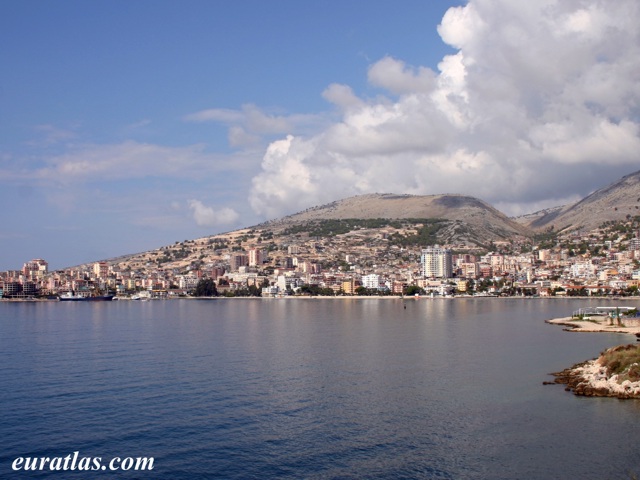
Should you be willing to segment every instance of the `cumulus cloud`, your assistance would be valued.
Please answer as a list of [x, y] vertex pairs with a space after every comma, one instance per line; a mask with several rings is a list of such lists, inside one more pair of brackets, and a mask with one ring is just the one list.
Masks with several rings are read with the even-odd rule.
[[204, 205], [201, 201], [193, 199], [189, 201], [189, 208], [191, 209], [194, 219], [199, 226], [208, 227], [212, 227], [235, 223], [239, 218], [239, 214], [231, 208], [226, 207], [215, 209], [212, 207]]
[[345, 110], [356, 107], [360, 107], [364, 105], [364, 102], [354, 94], [353, 90], [347, 85], [333, 83], [322, 92], [323, 98], [333, 104]]
[[408, 67], [404, 62], [387, 56], [370, 67], [368, 73], [368, 79], [370, 83], [376, 86], [384, 88], [391, 92], [398, 94], [408, 93], [427, 92], [433, 88], [435, 78], [435, 74], [431, 69], [423, 67], [415, 68]]
[[422, 66], [410, 66], [400, 59], [385, 56], [368, 69], [368, 83], [389, 93], [374, 99], [359, 98], [348, 85], [332, 84], [323, 93], [324, 98], [340, 108], [341, 118], [315, 135], [291, 135], [273, 142], [265, 151], [260, 172], [253, 178], [250, 202], [255, 212], [269, 218], [358, 193], [387, 192], [419, 194], [460, 193], [475, 195], [515, 213], [553, 205], [560, 200], [577, 198], [638, 168], [637, 160], [640, 149], [640, 13], [640, 4], [634, 0], [535, 0], [524, 2], [505, 0], [470, 0], [466, 5], [449, 9], [437, 28], [442, 40], [458, 51], [441, 59], [436, 72]]

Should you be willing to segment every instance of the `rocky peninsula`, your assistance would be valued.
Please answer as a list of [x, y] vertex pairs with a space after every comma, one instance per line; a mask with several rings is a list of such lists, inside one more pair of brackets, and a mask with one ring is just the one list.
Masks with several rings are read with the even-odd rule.
[[[571, 391], [576, 395], [606, 397], [616, 397], [622, 399], [640, 398], [640, 346], [632, 344], [613, 347], [602, 352], [598, 358], [577, 364], [560, 372], [551, 374], [555, 377], [554, 382], [544, 382], [548, 384], [565, 384], [567, 391]], [[546, 321], [548, 323], [566, 325], [568, 331], [583, 332], [608, 332], [634, 334], [640, 339], [640, 319], [636, 318], [625, 319], [619, 323], [606, 317], [594, 319], [585, 319], [566, 317]]]

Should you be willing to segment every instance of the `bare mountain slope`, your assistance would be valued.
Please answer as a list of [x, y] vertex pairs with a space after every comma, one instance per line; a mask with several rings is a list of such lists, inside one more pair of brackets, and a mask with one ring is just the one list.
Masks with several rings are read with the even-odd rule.
[[552, 216], [556, 216], [568, 207], [566, 205], [562, 205], [545, 209], [531, 213], [526, 214], [515, 217], [510, 218], [519, 224], [530, 227], [533, 223], [543, 218], [552, 218]]
[[348, 198], [310, 209], [269, 223], [274, 226], [333, 219], [372, 219], [376, 218], [395, 219], [444, 219], [448, 224], [441, 232], [442, 242], [462, 242], [479, 243], [509, 239], [515, 236], [527, 236], [531, 233], [528, 228], [512, 220], [485, 202], [474, 197], [459, 195], [431, 195], [427, 196], [384, 194], [367, 194]]
[[540, 216], [536, 217], [527, 225], [533, 229], [540, 230], [553, 226], [556, 231], [567, 230], [590, 230], [598, 227], [607, 221], [619, 221], [624, 220], [629, 216], [640, 215], [640, 170], [623, 177], [619, 180], [594, 192], [578, 202], [572, 205], [565, 206], [558, 210], [552, 209]]

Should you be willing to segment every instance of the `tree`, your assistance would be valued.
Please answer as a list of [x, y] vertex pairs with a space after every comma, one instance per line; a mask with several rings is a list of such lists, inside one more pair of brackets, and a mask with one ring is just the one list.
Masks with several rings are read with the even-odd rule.
[[415, 285], [411, 285], [406, 288], [406, 290], [405, 294], [409, 296], [414, 296], [417, 294], [422, 296], [425, 292], [423, 289]]
[[200, 297], [208, 297], [217, 296], [218, 294], [215, 283], [212, 279], [203, 279], [198, 282], [193, 296]]
[[249, 285], [248, 288], [249, 296], [257, 297], [261, 297], [261, 289], [258, 287], [254, 285]]

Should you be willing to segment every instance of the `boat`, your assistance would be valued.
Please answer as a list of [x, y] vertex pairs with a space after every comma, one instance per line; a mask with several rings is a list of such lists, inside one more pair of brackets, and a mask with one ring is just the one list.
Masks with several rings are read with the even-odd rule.
[[142, 291], [136, 294], [134, 294], [131, 298], [131, 300], [147, 301], [151, 299], [151, 293], [147, 291]]
[[102, 295], [92, 296], [76, 294], [73, 291], [69, 291], [59, 296], [59, 301], [111, 301], [114, 297], [114, 295]]

